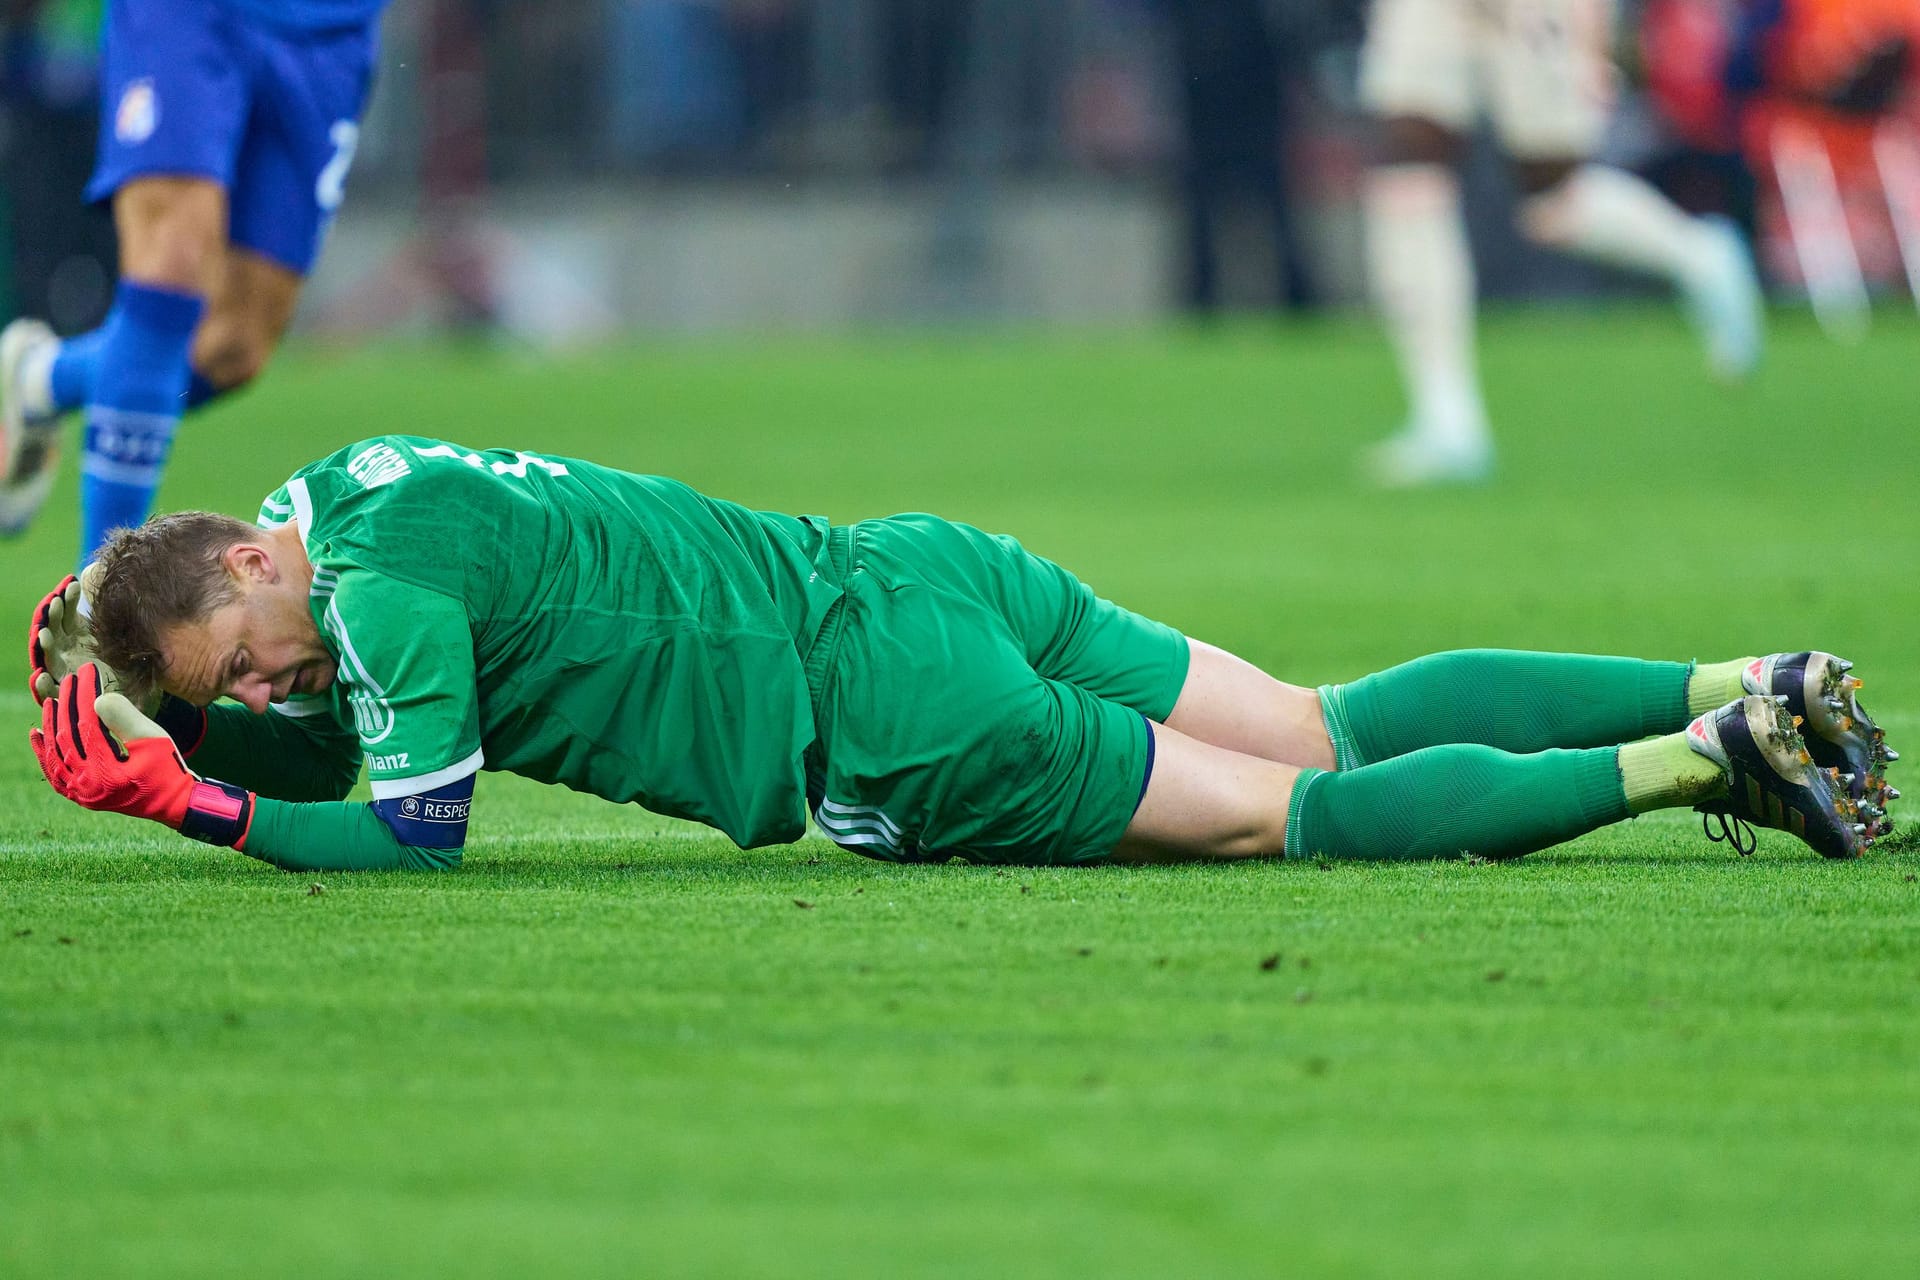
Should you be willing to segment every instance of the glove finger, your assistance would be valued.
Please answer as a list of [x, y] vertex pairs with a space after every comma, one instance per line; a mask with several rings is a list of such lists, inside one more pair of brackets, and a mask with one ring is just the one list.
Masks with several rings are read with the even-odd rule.
[[79, 770], [85, 767], [86, 752], [80, 736], [78, 709], [80, 690], [79, 672], [75, 672], [61, 681], [58, 696], [48, 704], [55, 709], [54, 722], [58, 736], [56, 740], [64, 760], [69, 768]]
[[48, 636], [48, 617], [52, 596], [42, 600], [33, 615], [29, 629], [29, 650], [30, 688], [34, 689], [37, 700], [42, 700], [37, 690], [37, 676], [46, 664], [44, 645]]
[[36, 610], [35, 617], [36, 630], [44, 617], [56, 602], [64, 601], [68, 589], [78, 583], [75, 575], [69, 574], [43, 598]]
[[124, 695], [116, 691], [108, 691], [95, 700], [92, 721], [99, 727], [106, 745], [121, 762], [128, 761], [133, 746], [139, 741], [151, 738], [163, 738], [171, 745], [171, 740], [162, 728], [143, 715]]
[[36, 703], [43, 703], [57, 695], [57, 683], [51, 675], [43, 669], [34, 673], [32, 688]]
[[42, 627], [35, 636], [37, 644], [33, 665], [36, 670], [49, 670], [56, 648], [58, 634], [50, 627]]
[[72, 575], [68, 575], [54, 590], [44, 597], [35, 610], [30, 635], [37, 637], [40, 631], [52, 625], [57, 625], [57, 620], [77, 605], [78, 580]]
[[[85, 764], [75, 760], [69, 747], [65, 730], [66, 712], [61, 699], [56, 696], [48, 699], [42, 706], [41, 732], [45, 754], [42, 758], [43, 769], [50, 765], [64, 775], [68, 775]], [[49, 771], [49, 780], [53, 779], [53, 773]]]
[[56, 603], [54, 613], [60, 620], [59, 630], [70, 639], [88, 630], [88, 624], [81, 610], [83, 596], [81, 584], [77, 581], [68, 586], [61, 600]]
[[110, 737], [124, 746], [143, 739], [171, 739], [166, 730], [146, 714], [120, 691], [109, 688], [95, 701], [95, 716]]
[[56, 752], [41, 729], [36, 728], [29, 731], [29, 742], [44, 775], [48, 781], [56, 790], [60, 790], [59, 776], [61, 772]]
[[125, 760], [125, 754], [109, 737], [98, 715], [97, 701], [103, 691], [101, 671], [97, 664], [90, 662], [82, 666], [78, 675], [79, 696], [76, 709], [76, 723], [84, 756], [103, 760], [110, 755], [116, 759]]

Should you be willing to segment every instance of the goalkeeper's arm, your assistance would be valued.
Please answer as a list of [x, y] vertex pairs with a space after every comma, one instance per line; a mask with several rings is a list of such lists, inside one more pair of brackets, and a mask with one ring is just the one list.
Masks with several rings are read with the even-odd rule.
[[[460, 866], [465, 835], [464, 820], [451, 836], [455, 843], [440, 846], [402, 843], [398, 829], [405, 831], [403, 815], [397, 822], [383, 810], [398, 814], [408, 801], [292, 803], [256, 797], [250, 830], [236, 847], [248, 855], [287, 870], [351, 870], [374, 869], [447, 870]], [[445, 791], [463, 790], [463, 794], [406, 798], [416, 804], [439, 804], [466, 812], [474, 781], [472, 775]]]
[[231, 781], [261, 795], [285, 801], [312, 802], [344, 799], [358, 778], [363, 755], [356, 734], [328, 714], [294, 715], [272, 708], [262, 716], [237, 705], [215, 704], [204, 709], [171, 696], [163, 698], [153, 717], [177, 745], [195, 772]]
[[366, 804], [342, 802], [293, 803], [260, 796], [239, 785], [196, 776], [187, 767], [170, 733], [117, 692], [103, 692], [99, 669], [90, 662], [59, 683], [57, 695], [43, 701], [41, 726], [30, 733], [30, 742], [51, 785], [85, 808], [123, 813], [157, 821], [205, 843], [225, 845], [289, 870], [446, 869], [459, 866], [472, 774], [427, 795]]

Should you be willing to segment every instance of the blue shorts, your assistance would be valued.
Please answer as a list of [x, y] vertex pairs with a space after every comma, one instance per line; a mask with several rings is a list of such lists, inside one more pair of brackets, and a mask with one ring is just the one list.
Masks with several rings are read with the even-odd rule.
[[110, 0], [103, 41], [102, 112], [96, 169], [86, 193], [90, 200], [105, 200], [130, 179], [160, 175], [208, 177], [228, 190], [230, 242], [264, 255], [303, 275], [313, 266], [323, 234], [344, 193], [344, 181], [358, 141], [359, 121], [370, 89], [377, 49], [377, 23], [324, 32], [288, 32], [248, 22], [216, 0]]

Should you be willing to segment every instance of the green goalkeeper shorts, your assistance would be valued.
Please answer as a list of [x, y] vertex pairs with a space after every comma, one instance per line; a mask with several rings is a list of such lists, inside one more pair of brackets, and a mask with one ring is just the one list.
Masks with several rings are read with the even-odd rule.
[[852, 525], [844, 555], [844, 596], [807, 655], [819, 739], [808, 763], [809, 799], [817, 824], [836, 844], [887, 860], [1057, 864], [1096, 861], [1109, 856], [1139, 804], [1151, 766], [1152, 741], [1147, 719], [1165, 720], [1188, 674], [1189, 650], [1181, 633], [1101, 599], [1073, 575], [1006, 538], [922, 514]]

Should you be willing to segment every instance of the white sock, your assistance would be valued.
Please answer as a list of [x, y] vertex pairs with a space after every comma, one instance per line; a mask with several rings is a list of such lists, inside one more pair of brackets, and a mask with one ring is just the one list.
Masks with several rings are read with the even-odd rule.
[[1647, 183], [1624, 170], [1592, 163], [1583, 165], [1555, 188], [1524, 201], [1521, 214], [1522, 229], [1538, 243], [1624, 269], [1657, 276], [1683, 287], [1693, 271], [1710, 260], [1710, 244], [1703, 253], [1705, 230], [1700, 221], [1687, 215]]
[[54, 412], [51, 379], [52, 366], [62, 346], [56, 341], [37, 344], [24, 355], [20, 365], [19, 391], [22, 411], [30, 419], [45, 418]]
[[1486, 444], [1487, 430], [1475, 363], [1474, 320], [1476, 281], [1463, 219], [1459, 181], [1449, 167], [1440, 164], [1416, 163], [1376, 167], [1368, 173], [1364, 188], [1368, 265], [1375, 298], [1398, 357], [1411, 406], [1413, 430], [1425, 440], [1440, 446], [1479, 448]]

